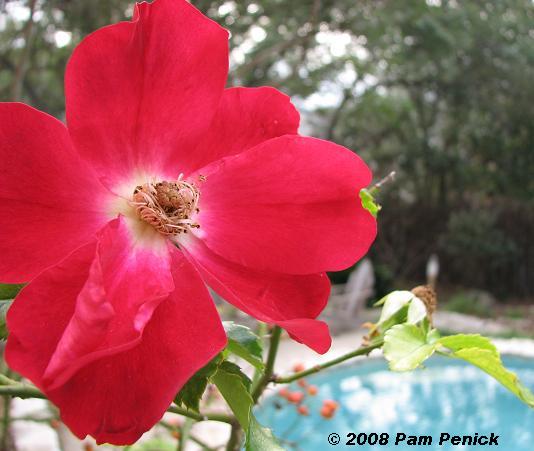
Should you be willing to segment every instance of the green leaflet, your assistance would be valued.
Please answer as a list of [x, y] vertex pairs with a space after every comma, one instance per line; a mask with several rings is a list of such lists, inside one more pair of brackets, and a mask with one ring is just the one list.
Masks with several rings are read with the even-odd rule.
[[426, 333], [420, 328], [412, 324], [397, 324], [387, 331], [384, 338], [384, 343], [383, 350], [385, 358], [388, 360], [390, 368], [395, 371], [407, 371], [415, 369], [435, 352], [439, 335], [435, 329]]
[[222, 322], [228, 338], [227, 350], [248, 362], [258, 369], [263, 371], [264, 367], [263, 358], [263, 346], [261, 340], [250, 328], [230, 322]]
[[467, 348], [476, 348], [485, 349], [489, 351], [498, 356], [498, 352], [496, 348], [491, 341], [487, 338], [478, 334], [459, 334], [443, 337], [440, 340], [440, 344], [445, 347], [453, 351], [458, 351]]
[[440, 338], [436, 330], [431, 330], [426, 334], [424, 328], [407, 323], [395, 325], [387, 331], [384, 338], [383, 352], [385, 357], [389, 362], [390, 368], [395, 371], [406, 371], [415, 369], [419, 366], [437, 350], [444, 348], [450, 352], [450, 356], [462, 359], [486, 372], [530, 407], [534, 408], [534, 394], [521, 383], [517, 375], [504, 367], [499, 352], [488, 338], [478, 335], [459, 334]]
[[284, 451], [284, 449], [279, 442], [270, 429], [261, 426], [253, 415], [250, 420], [250, 426], [246, 436], [245, 451]]
[[371, 192], [367, 189], [361, 189], [359, 193], [363, 208], [367, 210], [376, 218], [381, 207], [375, 200]]
[[250, 392], [250, 380], [243, 374], [238, 366], [225, 360], [218, 368], [215, 374], [212, 375], [211, 380], [217, 387], [224, 398], [232, 410], [234, 414], [244, 430], [248, 430], [251, 411], [253, 405], [253, 401]]
[[0, 284], [0, 300], [13, 299], [16, 297], [16, 296], [24, 286], [24, 284]]
[[222, 362], [223, 358], [221, 354], [219, 354], [206, 365], [194, 374], [191, 378], [182, 388], [175, 398], [174, 402], [179, 406], [183, 405], [188, 409], [197, 412], [199, 411], [199, 403], [207, 386], [209, 380], [212, 375], [215, 374], [219, 366]]
[[534, 409], [534, 394], [526, 387], [521, 382], [516, 374], [506, 369], [503, 364], [499, 353], [495, 347], [488, 338], [478, 335], [468, 335], [460, 334], [448, 337], [444, 337], [439, 340], [439, 344], [449, 349], [452, 353], [451, 355], [462, 359], [476, 366], [494, 378], [506, 388], [517, 396], [521, 400]]
[[11, 305], [13, 301], [11, 300], [1, 300], [0, 303], [0, 339], [6, 339], [8, 335], [7, 323], [6, 322], [6, 317], [8, 310]]

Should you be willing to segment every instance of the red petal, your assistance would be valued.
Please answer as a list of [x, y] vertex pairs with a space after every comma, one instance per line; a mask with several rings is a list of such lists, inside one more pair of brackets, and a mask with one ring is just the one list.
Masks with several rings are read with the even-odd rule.
[[211, 251], [201, 241], [190, 236], [184, 244], [186, 254], [198, 268], [204, 279], [213, 289], [229, 302], [246, 313], [264, 322], [277, 324], [287, 330], [292, 337], [320, 353], [324, 353], [329, 349], [331, 342], [327, 324], [315, 319], [325, 307], [330, 291], [330, 283], [326, 274], [300, 275], [279, 274], [252, 270], [225, 260]]
[[285, 136], [267, 141], [242, 154], [226, 158], [201, 170], [207, 179], [201, 188], [198, 236], [214, 251], [226, 259], [255, 269], [294, 274], [307, 274], [344, 269], [353, 264], [366, 253], [376, 234], [376, 222], [370, 213], [362, 207], [358, 192], [372, 180], [370, 170], [356, 154], [338, 145], [317, 139], [294, 136]]
[[95, 257], [89, 270], [89, 276], [77, 297], [75, 310], [52, 356], [43, 376], [43, 383], [50, 390], [65, 383], [78, 369], [103, 356], [109, 356], [133, 347], [139, 342], [144, 328], [150, 319], [155, 308], [174, 288], [170, 267], [170, 256], [166, 241], [157, 234], [151, 243], [134, 241], [123, 219], [113, 220], [100, 234]]
[[195, 152], [184, 154], [181, 161], [184, 173], [189, 173], [223, 157], [240, 153], [269, 139], [287, 134], [296, 134], [299, 126], [299, 114], [290, 101], [289, 97], [273, 88], [268, 87], [252, 88], [239, 88], [225, 89], [218, 108], [208, 131], [199, 144]]
[[61, 122], [46, 114], [20, 103], [0, 103], [0, 208], [0, 281], [11, 283], [29, 281], [42, 270], [58, 262], [69, 253], [84, 243], [94, 239], [94, 235], [108, 220], [103, 212], [104, 199], [108, 196], [107, 192], [92, 172], [73, 150], [67, 130]]
[[[7, 362], [15, 370], [28, 377], [46, 393], [50, 400], [60, 408], [62, 419], [80, 439], [89, 433], [100, 443], [107, 442], [119, 445], [131, 444], [159, 420], [183, 384], [225, 346], [226, 338], [216, 311], [204, 285], [195, 270], [178, 251], [173, 251], [173, 279], [177, 289], [157, 307], [143, 332], [142, 339], [135, 347], [111, 356], [104, 356], [79, 369], [65, 384], [48, 391], [41, 378], [76, 309], [76, 297], [84, 285], [94, 253], [94, 245], [81, 249], [59, 265], [40, 276], [22, 292], [7, 315], [10, 331], [6, 353]], [[135, 278], [129, 278], [129, 282], [135, 285]], [[46, 302], [53, 295], [53, 302]]]
[[6, 350], [6, 359], [11, 367], [42, 387], [42, 376], [55, 349], [74, 313], [77, 297], [89, 276], [90, 267], [95, 254], [96, 243], [90, 243], [80, 248], [57, 265], [43, 272], [21, 291], [6, 315], [9, 333]]
[[69, 130], [78, 149], [111, 179], [128, 178], [134, 170], [175, 177], [180, 173], [179, 161], [182, 154], [190, 151], [207, 128], [224, 89], [228, 67], [228, 34], [223, 28], [205, 17], [185, 0], [158, 0], [151, 4], [145, 3], [138, 4], [134, 21], [121, 23], [100, 29], [84, 39], [74, 52], [67, 67], [66, 78], [67, 117]]
[[[101, 357], [112, 355], [135, 346], [139, 341], [144, 328], [158, 304], [174, 289], [170, 268], [170, 258], [166, 241], [161, 238], [159, 243], [134, 243], [122, 219], [111, 221], [99, 235], [99, 240], [91, 258], [84, 263], [71, 267], [82, 275], [81, 282], [76, 285], [75, 307], [48, 363], [41, 380], [41, 385], [49, 391], [63, 384], [80, 368]], [[56, 292], [65, 288], [58, 275], [62, 275], [64, 265], [67, 271], [70, 260], [77, 260], [77, 254], [87, 252], [83, 248], [76, 251], [59, 266], [44, 272], [21, 293], [20, 298], [39, 297], [45, 305], [57, 303]], [[24, 327], [24, 323], [20, 323], [19, 328]], [[17, 299], [18, 304], [25, 302]]]

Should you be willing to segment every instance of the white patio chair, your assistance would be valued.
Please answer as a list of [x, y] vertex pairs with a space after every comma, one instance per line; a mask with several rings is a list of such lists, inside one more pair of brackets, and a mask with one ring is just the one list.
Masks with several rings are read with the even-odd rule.
[[344, 328], [348, 325], [355, 325], [355, 320], [358, 315], [365, 307], [367, 300], [371, 298], [374, 292], [374, 273], [373, 266], [369, 258], [363, 259], [350, 275], [346, 284], [333, 286], [328, 305], [322, 315], [323, 318], [328, 320], [330, 325], [335, 329]]

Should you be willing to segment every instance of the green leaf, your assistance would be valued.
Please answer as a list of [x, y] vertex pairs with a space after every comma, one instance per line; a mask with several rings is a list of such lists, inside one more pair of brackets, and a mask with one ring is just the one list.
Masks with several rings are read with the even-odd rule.
[[385, 333], [383, 350], [385, 358], [389, 361], [390, 370], [399, 371], [407, 371], [415, 369], [423, 362], [433, 354], [437, 346], [438, 335], [436, 330], [431, 330], [427, 335], [418, 327], [412, 324], [399, 324], [394, 326]]
[[258, 369], [262, 371], [264, 370], [262, 341], [250, 328], [230, 322], [223, 322], [224, 327], [228, 338], [227, 350], [248, 362]]
[[250, 421], [250, 426], [246, 436], [245, 451], [284, 451], [284, 449], [279, 442], [270, 429], [261, 426], [254, 416], [251, 414]]
[[182, 405], [191, 410], [199, 413], [199, 403], [206, 389], [210, 377], [217, 372], [219, 365], [221, 365], [223, 360], [222, 355], [219, 354], [206, 365], [194, 374], [191, 378], [182, 388], [175, 398], [174, 402], [179, 406]]
[[362, 204], [363, 208], [367, 210], [376, 218], [378, 214], [382, 207], [377, 203], [372, 195], [369, 190], [365, 189], [360, 189], [360, 197]]
[[383, 305], [381, 313], [378, 323], [379, 325], [389, 319], [403, 307], [409, 304], [411, 300], [415, 297], [414, 294], [409, 291], [393, 291], [387, 295], [379, 301], [380, 305]]
[[[381, 327], [383, 331], [395, 324], [406, 322], [413, 324], [416, 324], [422, 321], [427, 315], [427, 311], [423, 302], [410, 291], [393, 291], [387, 295], [376, 304], [374, 305], [383, 305], [380, 318], [376, 326], [382, 326], [387, 325], [387, 328]], [[406, 305], [408, 308], [405, 315], [397, 315], [397, 313], [402, 311]], [[392, 324], [391, 318], [393, 318], [397, 321]]]
[[219, 366], [216, 373], [211, 377], [211, 381], [215, 384], [233, 412], [236, 418], [245, 431], [248, 430], [253, 402], [250, 392], [250, 380], [247, 376], [243, 374], [238, 366], [228, 361], [224, 361]]
[[478, 348], [466, 348], [454, 352], [454, 355], [476, 366], [494, 378], [524, 402], [532, 408], [534, 408], [534, 394], [520, 382], [518, 376], [504, 367], [499, 355], [495, 355], [491, 350]]
[[478, 334], [458, 334], [456, 335], [452, 335], [440, 338], [439, 343], [443, 346], [453, 351], [458, 351], [467, 348], [476, 348], [485, 349], [492, 352], [494, 355], [498, 356], [499, 354], [496, 348], [489, 339]]
[[13, 301], [11, 300], [1, 300], [0, 303], [0, 339], [6, 339], [8, 335], [8, 331], [7, 327], [6, 318], [7, 313]]
[[379, 331], [380, 335], [384, 334], [388, 330], [392, 328], [393, 326], [405, 323], [407, 322], [407, 319], [409, 306], [407, 305], [402, 307], [390, 317], [378, 323], [374, 326], [373, 331], [375, 330]]
[[499, 353], [496, 348], [488, 338], [478, 335], [469, 335], [460, 334], [451, 336], [444, 337], [439, 340], [439, 344], [451, 350], [453, 356], [460, 358], [476, 366], [494, 378], [529, 406], [534, 408], [534, 394], [520, 382], [518, 376], [504, 367]]
[[0, 284], [0, 300], [8, 300], [14, 299], [19, 292], [24, 286], [24, 284]]
[[232, 362], [226, 360], [220, 365], [219, 370], [227, 372], [235, 375], [239, 377], [247, 389], [250, 392], [252, 382], [248, 376], [243, 373], [240, 367], [236, 364]]

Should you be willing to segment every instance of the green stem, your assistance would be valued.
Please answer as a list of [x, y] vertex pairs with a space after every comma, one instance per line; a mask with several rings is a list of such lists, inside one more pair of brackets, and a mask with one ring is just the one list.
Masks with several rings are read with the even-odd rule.
[[175, 406], [171, 406], [166, 410], [169, 412], [184, 416], [193, 419], [197, 421], [215, 421], [233, 424], [233, 419], [230, 415], [215, 413], [204, 413], [200, 414], [192, 411]]
[[234, 422], [232, 425], [231, 434], [228, 442], [226, 446], [226, 451], [236, 451], [240, 449], [242, 434], [242, 429], [238, 422]]
[[57, 421], [57, 419], [55, 418], [36, 418], [29, 416], [25, 416], [23, 417], [11, 417], [11, 422], [20, 421], [30, 422], [41, 423], [50, 424], [51, 421]]
[[[268, 332], [268, 326], [266, 323], [262, 322], [258, 322], [257, 335], [262, 339]], [[256, 387], [263, 373], [262, 369], [256, 368], [255, 367], [252, 382], [252, 387]]]
[[[0, 449], [5, 450], [10, 449], [13, 444], [10, 434], [11, 418], [11, 405], [12, 399], [9, 397], [4, 397], [1, 401], [3, 404], [2, 427], [0, 445]], [[7, 366], [3, 357], [5, 356], [0, 356], [1, 362], [0, 367], [1, 375], [0, 383], [3, 383], [20, 385], [20, 383], [10, 378], [11, 374], [11, 370]]]
[[[216, 450], [208, 445], [208, 444], [197, 437], [190, 433], [189, 432], [188, 439], [198, 444], [203, 450], [208, 451], [214, 451]], [[164, 421], [160, 421], [159, 424], [169, 431], [171, 432], [176, 431], [181, 431], [181, 428], [170, 424]]]
[[0, 385], [20, 385], [20, 383], [18, 381], [14, 380], [3, 374], [0, 374]]
[[369, 189], [370, 194], [374, 196], [375, 195], [377, 194], [384, 185], [394, 180], [396, 175], [396, 171], [391, 171], [391, 172], [374, 185]]
[[275, 377], [270, 380], [276, 384], [286, 384], [313, 374], [338, 364], [355, 357], [369, 354], [372, 350], [379, 348], [383, 345], [382, 341], [369, 346], [363, 347], [334, 359], [306, 370], [294, 374], [289, 376], [281, 377]]
[[35, 398], [46, 399], [46, 396], [35, 387], [26, 384], [14, 383], [16, 384], [4, 385], [0, 385], [0, 396], [6, 396], [19, 397], [23, 399], [30, 398]]
[[2, 433], [1, 450], [7, 450], [8, 448], [10, 428], [10, 424], [11, 416], [10, 418], [11, 410], [11, 398], [5, 397], [3, 400], [3, 406], [2, 429]]
[[184, 423], [180, 429], [180, 436], [178, 440], [177, 447], [177, 451], [185, 451], [187, 442], [190, 438], [190, 432], [192, 427], [194, 423], [194, 420], [187, 418]]
[[213, 448], [208, 445], [203, 441], [197, 437], [193, 435], [190, 434], [189, 439], [193, 442], [199, 445], [203, 450], [208, 451], [214, 451], [214, 448]]
[[[275, 326], [272, 331], [270, 341], [269, 349], [263, 376], [260, 377], [254, 385], [251, 395], [254, 403], [255, 404], [269, 383], [273, 375], [274, 366], [282, 332], [282, 330], [279, 326]], [[235, 451], [240, 449], [242, 440], [243, 430], [237, 421], [232, 423], [231, 435], [226, 447], [226, 451]]]
[[[24, 398], [35, 398], [46, 399], [46, 396], [35, 387], [29, 385], [16, 382], [0, 374], [0, 384], [5, 384], [0, 386], [0, 396], [8, 396]], [[169, 412], [178, 414], [199, 421], [217, 421], [232, 424], [233, 418], [225, 414], [213, 413], [200, 414], [175, 406], [171, 406], [168, 410]]]
[[178, 432], [178, 436], [177, 441], [176, 451], [183, 451], [184, 449], [185, 443], [182, 439], [182, 429], [179, 427], [178, 426], [175, 430]]
[[282, 330], [279, 326], [275, 326], [273, 329], [270, 344], [268, 356], [266, 364], [266, 373], [272, 373], [274, 369], [274, 365], [277, 353], [281, 336]]
[[274, 367], [275, 362], [281, 336], [282, 330], [279, 326], [275, 326], [272, 331], [268, 355], [265, 367], [264, 375], [260, 379], [255, 387], [252, 392], [252, 398], [255, 404], [267, 386], [271, 381], [273, 375]]

